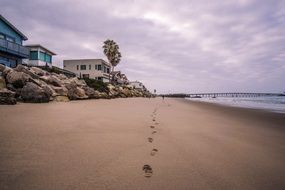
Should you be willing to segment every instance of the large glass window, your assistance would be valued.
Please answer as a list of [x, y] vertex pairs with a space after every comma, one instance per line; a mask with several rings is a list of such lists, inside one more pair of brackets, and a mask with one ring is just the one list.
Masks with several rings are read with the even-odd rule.
[[39, 56], [39, 60], [44, 61], [45, 61], [45, 53], [44, 52], [40, 52]]
[[86, 65], [80, 65], [80, 70], [86, 70]]
[[45, 54], [45, 61], [49, 63], [53, 62], [52, 61], [52, 59], [51, 55]]
[[10, 42], [15, 42], [15, 39], [11, 37], [7, 36], [6, 35], [6, 40]]
[[102, 70], [102, 65], [98, 65], [98, 70]]
[[89, 65], [89, 70], [91, 70], [91, 65]]
[[38, 60], [38, 51], [30, 51], [30, 60]]
[[98, 65], [95, 65], [95, 70], [98, 70]]

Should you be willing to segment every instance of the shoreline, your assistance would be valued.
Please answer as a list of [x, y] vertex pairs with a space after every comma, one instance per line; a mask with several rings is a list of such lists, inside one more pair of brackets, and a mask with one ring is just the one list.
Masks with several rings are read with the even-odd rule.
[[186, 103], [191, 103], [189, 104], [199, 106], [204, 109], [208, 109], [215, 110], [227, 115], [236, 116], [233, 114], [238, 114], [238, 116], [246, 118], [254, 117], [257, 119], [259, 119], [273, 123], [282, 124], [280, 125], [285, 124], [285, 113], [281, 112], [275, 112], [270, 110], [264, 109], [251, 108], [243, 107], [239, 107], [228, 105], [210, 102], [194, 101], [183, 99], [178, 99], [178, 101], [182, 101]]
[[56, 190], [69, 189], [151, 189], [281, 189], [285, 189], [285, 183], [281, 176], [285, 176], [285, 148], [284, 114], [279, 114], [268, 112], [216, 105], [179, 99], [163, 98], [119, 98], [106, 100], [102, 99], [94, 100], [63, 102], [57, 102], [46, 104], [21, 103], [14, 106], [0, 106], [0, 189], [30, 189], [52, 189]]

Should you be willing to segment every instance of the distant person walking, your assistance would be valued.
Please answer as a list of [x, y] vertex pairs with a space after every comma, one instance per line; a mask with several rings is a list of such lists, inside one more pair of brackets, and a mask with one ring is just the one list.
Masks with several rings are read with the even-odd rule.
[[163, 101], [165, 96], [163, 95], [162, 95], [162, 96]]

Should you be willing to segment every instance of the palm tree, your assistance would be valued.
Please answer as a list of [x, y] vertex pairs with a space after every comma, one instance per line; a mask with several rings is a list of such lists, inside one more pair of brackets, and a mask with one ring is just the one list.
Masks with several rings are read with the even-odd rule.
[[114, 71], [114, 67], [118, 65], [121, 59], [121, 54], [119, 50], [119, 46], [115, 41], [108, 39], [105, 41], [104, 42], [103, 49], [104, 53], [106, 56], [109, 62], [112, 66], [112, 72]]

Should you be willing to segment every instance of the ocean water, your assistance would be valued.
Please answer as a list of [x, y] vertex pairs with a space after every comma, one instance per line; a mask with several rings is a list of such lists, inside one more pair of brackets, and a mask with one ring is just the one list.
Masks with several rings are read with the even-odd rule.
[[211, 98], [207, 97], [203, 98], [185, 98], [194, 101], [198, 101], [215, 103], [225, 105], [237, 107], [251, 108], [256, 109], [260, 109], [267, 110], [275, 112], [285, 113], [285, 96], [270, 96], [266, 97], [221, 97]]

